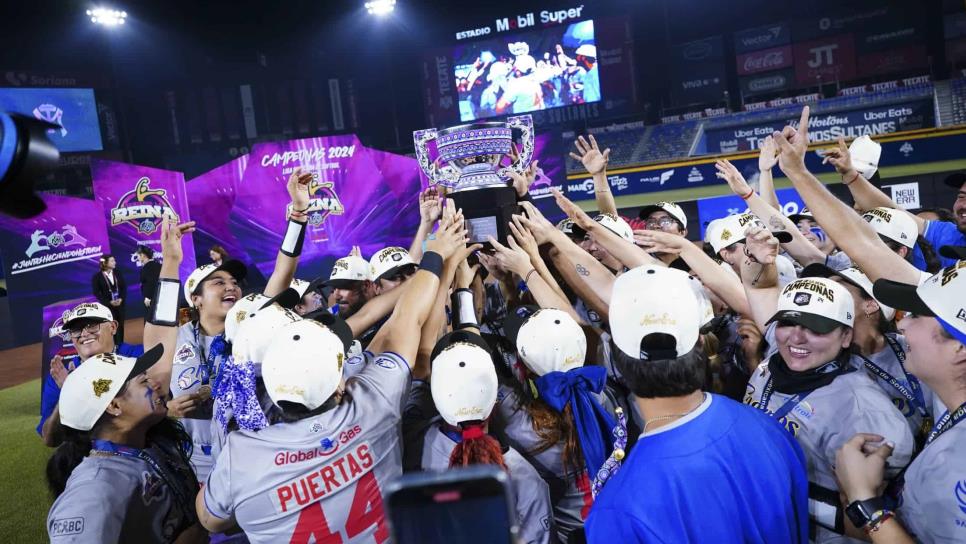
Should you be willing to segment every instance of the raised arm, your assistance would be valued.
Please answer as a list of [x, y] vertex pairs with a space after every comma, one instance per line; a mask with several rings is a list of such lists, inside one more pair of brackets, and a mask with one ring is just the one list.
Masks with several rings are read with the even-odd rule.
[[779, 167], [791, 181], [819, 224], [873, 282], [881, 278], [917, 285], [921, 274], [917, 269], [894, 252], [880, 239], [871, 225], [832, 193], [805, 168], [804, 157], [808, 147], [807, 139], [809, 106], [804, 106], [798, 130], [788, 126], [781, 132], [773, 135], [781, 150], [779, 157]]
[[578, 206], [564, 196], [559, 190], [555, 188], [553, 194], [559, 207], [572, 219], [577, 226], [583, 229], [591, 235], [595, 241], [628, 268], [633, 268], [645, 265], [667, 266], [662, 262], [656, 259], [635, 244], [622, 238], [618, 235], [595, 221]]
[[778, 252], [778, 240], [774, 238], [768, 230], [757, 227], [752, 227], [746, 232], [745, 249], [745, 258], [741, 260], [740, 268], [742, 281], [750, 308], [751, 316], [761, 331], [765, 331], [766, 327], [765, 323], [775, 314], [780, 290], [778, 286], [778, 276], [775, 262]]
[[844, 138], [839, 136], [836, 147], [826, 150], [823, 160], [823, 164], [831, 164], [842, 178], [842, 182], [849, 190], [859, 210], [864, 211], [878, 207], [898, 208], [896, 204], [887, 196], [861, 175], [853, 166], [849, 149], [845, 143]]
[[569, 306], [567, 297], [550, 271], [539, 251], [539, 245], [534, 235], [522, 222], [523, 216], [518, 215], [514, 215], [512, 221], [509, 226], [514, 239], [521, 248], [526, 252], [530, 259], [531, 264], [537, 273], [552, 291], [562, 304]]
[[418, 262], [421, 258], [423, 251], [423, 244], [431, 232], [434, 224], [440, 217], [442, 209], [442, 203], [438, 188], [437, 186], [430, 186], [421, 192], [419, 196], [419, 202], [420, 222], [417, 232], [409, 249], [409, 253], [413, 260]]
[[608, 148], [601, 152], [594, 136], [588, 135], [589, 142], [580, 135], [575, 142], [577, 153], [569, 152], [570, 157], [581, 162], [584, 167], [592, 177], [595, 191], [595, 198], [598, 210], [602, 213], [617, 215], [617, 207], [607, 178], [606, 169], [609, 159], [610, 149]]
[[742, 198], [748, 204], [749, 209], [773, 231], [786, 231], [792, 236], [792, 240], [781, 246], [797, 261], [803, 266], [814, 263], [825, 263], [827, 255], [804, 237], [793, 222], [780, 211], [781, 207], [771, 205], [761, 196], [757, 195], [747, 183], [739, 171], [727, 160], [716, 161], [717, 177], [726, 180], [734, 193]]
[[724, 301], [729, 306], [741, 315], [751, 316], [750, 306], [740, 279], [735, 275], [725, 270], [699, 247], [682, 236], [658, 230], [647, 230], [639, 232], [636, 236], [647, 248], [658, 252], [678, 254], [688, 265], [694, 275], [698, 277], [702, 284]]
[[307, 187], [313, 178], [313, 174], [297, 168], [289, 177], [286, 187], [291, 199], [292, 210], [290, 214], [286, 232], [276, 259], [275, 267], [265, 287], [264, 294], [269, 297], [274, 297], [289, 287], [295, 275], [305, 234], [304, 230], [307, 223], [307, 212], [310, 201]]
[[195, 222], [190, 222], [178, 225], [172, 220], [166, 218], [162, 223], [161, 243], [162, 247], [162, 262], [159, 277], [145, 323], [143, 333], [144, 348], [149, 349], [160, 343], [164, 350], [160, 360], [147, 371], [148, 378], [160, 387], [163, 397], [168, 394], [177, 339], [178, 321], [178, 302], [181, 291], [178, 270], [183, 258], [182, 240], [185, 233], [194, 232]]
[[435, 301], [445, 260], [466, 244], [466, 233], [461, 213], [449, 218], [445, 218], [434, 239], [427, 242], [426, 252], [422, 257], [420, 269], [404, 285], [397, 288], [404, 290], [391, 317], [369, 345], [372, 353], [393, 352], [404, 358], [412, 368], [415, 362], [423, 326], [427, 319]]
[[780, 210], [781, 208], [774, 185], [773, 178], [773, 169], [777, 162], [777, 156], [778, 152], [777, 145], [772, 137], [768, 135], [763, 142], [760, 150], [759, 159], [759, 193], [762, 199], [772, 208]]

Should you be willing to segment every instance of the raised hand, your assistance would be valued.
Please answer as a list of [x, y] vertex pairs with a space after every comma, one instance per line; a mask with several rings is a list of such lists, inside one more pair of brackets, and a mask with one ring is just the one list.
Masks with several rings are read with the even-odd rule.
[[879, 488], [883, 482], [886, 461], [893, 451], [895, 445], [884, 441], [883, 437], [875, 434], [859, 433], [843, 444], [836, 454], [835, 465], [835, 474], [840, 486], [840, 490], [845, 493], [849, 501], [866, 500], [878, 495]]
[[521, 277], [525, 276], [533, 267], [528, 254], [516, 242], [512, 236], [508, 236], [507, 239], [509, 247], [502, 245], [493, 237], [489, 237], [489, 241], [495, 250], [494, 256], [500, 265], [505, 269]]
[[739, 196], [744, 197], [750, 193], [752, 189], [738, 170], [731, 162], [725, 159], [716, 161], [715, 166], [717, 170], [716, 176], [720, 179], [724, 179], [728, 184], [733, 193]]
[[308, 190], [310, 182], [313, 180], [314, 175], [310, 172], [306, 172], [301, 167], [294, 169], [287, 182], [286, 187], [292, 202], [293, 210], [300, 213], [305, 213], [310, 201]]
[[635, 243], [651, 253], [656, 253], [679, 254], [684, 248], [686, 244], [691, 244], [685, 237], [675, 234], [659, 230], [636, 230], [634, 234]]
[[593, 135], [589, 135], [589, 143], [583, 136], [579, 136], [575, 142], [575, 147], [579, 153], [569, 152], [570, 157], [581, 162], [589, 174], [593, 175], [603, 173], [606, 169], [609, 159], [610, 149], [608, 148], [601, 152], [597, 143]]
[[469, 288], [480, 267], [480, 264], [470, 266], [466, 258], [473, 252], [483, 247], [478, 243], [476, 245], [468, 247], [463, 258], [459, 260], [454, 279], [454, 288], [458, 289], [465, 288]]
[[562, 194], [558, 188], [551, 188], [552, 193], [558, 206], [570, 219], [574, 221], [574, 224], [588, 232], [596, 223], [588, 214]]
[[738, 320], [736, 332], [740, 341], [740, 345], [745, 362], [750, 366], [757, 366], [761, 361], [761, 353], [760, 349], [763, 341], [763, 336], [753, 319], [743, 317]]
[[445, 259], [451, 258], [461, 247], [464, 248], [467, 241], [467, 236], [461, 210], [456, 212], [449, 216], [445, 216], [438, 229], [434, 239], [427, 241], [426, 250], [436, 252]]
[[779, 150], [777, 144], [772, 136], [767, 136], [764, 140], [761, 146], [759, 156], [759, 171], [770, 171], [777, 163]]
[[419, 205], [420, 219], [423, 224], [432, 224], [440, 218], [442, 211], [442, 203], [438, 188], [434, 185], [427, 188], [420, 193], [419, 198]]
[[49, 372], [51, 376], [58, 388], [62, 388], [63, 384], [69, 373], [75, 369], [74, 360], [73, 357], [66, 367], [63, 363], [63, 357], [60, 355], [56, 355], [51, 359]]
[[559, 232], [553, 224], [549, 222], [537, 208], [531, 202], [521, 202], [520, 205], [524, 209], [525, 215], [520, 217], [520, 222], [528, 229], [535, 239], [538, 245], [549, 242], [552, 236]]
[[[536, 179], [538, 164], [539, 161], [535, 160], [525, 169], [523, 175], [509, 168], [508, 174], [512, 180], [512, 184], [517, 194], [521, 198], [528, 193], [529, 188]], [[513, 150], [515, 154], [515, 147], [512, 147]]]
[[180, 224], [176, 224], [174, 220], [166, 218], [162, 222], [161, 242], [162, 248], [162, 257], [163, 261], [168, 262], [181, 263], [183, 256], [182, 239], [184, 235], [194, 231], [196, 223], [192, 221]]
[[779, 241], [766, 229], [759, 227], [750, 227], [746, 233], [745, 246], [744, 251], [746, 256], [754, 261], [761, 264], [774, 264], [778, 254]]
[[845, 143], [844, 138], [840, 136], [837, 143], [837, 147], [827, 150], [823, 159], [823, 164], [832, 164], [838, 173], [843, 176], [854, 171], [849, 150]]
[[524, 251], [529, 255], [531, 259], [540, 258], [539, 253], [539, 245], [534, 237], [527, 227], [523, 224], [521, 215], [513, 215], [512, 220], [509, 226], [513, 237]]
[[773, 137], [780, 150], [778, 161], [780, 169], [784, 172], [805, 170], [804, 160], [808, 145], [809, 106], [804, 106], [798, 128], [787, 126], [780, 132], [773, 133]]
[[499, 281], [504, 282], [509, 281], [510, 277], [510, 273], [504, 268], [497, 258], [484, 252], [479, 252], [478, 256], [481, 265], [486, 269], [490, 276]]

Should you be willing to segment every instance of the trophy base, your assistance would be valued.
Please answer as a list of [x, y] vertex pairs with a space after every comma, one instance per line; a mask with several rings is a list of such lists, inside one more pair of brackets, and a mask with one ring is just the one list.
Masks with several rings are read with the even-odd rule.
[[508, 225], [513, 214], [519, 213], [515, 189], [511, 187], [488, 187], [450, 193], [446, 196], [453, 199], [457, 208], [462, 210], [466, 223], [470, 243], [480, 243], [489, 248], [488, 237], [491, 236], [505, 246], [507, 242], [507, 237], [510, 233]]

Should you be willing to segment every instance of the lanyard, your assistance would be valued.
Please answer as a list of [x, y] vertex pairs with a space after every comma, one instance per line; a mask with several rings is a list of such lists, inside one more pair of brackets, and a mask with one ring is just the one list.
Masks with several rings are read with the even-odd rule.
[[909, 389], [902, 385], [896, 378], [864, 356], [859, 353], [859, 357], [863, 359], [865, 367], [881, 379], [885, 381], [903, 397], [908, 402], [915, 407], [918, 413], [924, 418], [928, 418], [929, 414], [926, 409], [920, 384], [917, 378], [906, 371], [904, 363], [905, 361], [905, 353], [899, 345], [897, 341], [889, 335], [885, 335], [885, 339], [894, 353], [909, 384]]
[[139, 459], [145, 462], [164, 482], [167, 487], [173, 494], [174, 498], [186, 519], [191, 520], [196, 519], [193, 509], [193, 502], [189, 500], [184, 488], [167, 467], [162, 465], [152, 454], [145, 450], [137, 448], [116, 444], [108, 440], [94, 439], [93, 444], [93, 450], [117, 456]]
[[[201, 337], [199, 324], [195, 323], [193, 329], [195, 342], [199, 350], [203, 370], [201, 378], [201, 384], [206, 385], [211, 381], [217, 379], [217, 374], [218, 366], [214, 363], [218, 354], [213, 349], [211, 353], [205, 353], [204, 339]], [[218, 340], [218, 337], [215, 337], [212, 342], [213, 347]], [[222, 353], [222, 363], [226, 358]]]
[[926, 446], [934, 441], [945, 432], [953, 428], [961, 421], [966, 418], [966, 403], [962, 403], [955, 411], [951, 412], [947, 410], [943, 416], [936, 422], [926, 440]]
[[769, 377], [762, 391], [762, 395], [758, 407], [764, 413], [778, 419], [785, 417], [792, 409], [806, 398], [813, 390], [809, 390], [798, 393], [789, 399], [774, 413], [768, 411], [768, 405], [774, 389], [773, 377]]

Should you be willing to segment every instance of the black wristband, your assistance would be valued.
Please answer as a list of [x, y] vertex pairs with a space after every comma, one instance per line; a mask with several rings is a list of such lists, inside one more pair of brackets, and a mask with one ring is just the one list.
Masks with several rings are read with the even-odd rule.
[[181, 283], [178, 279], [160, 278], [155, 291], [155, 295], [151, 302], [148, 317], [148, 322], [155, 325], [160, 326], [173, 327], [178, 325], [178, 302], [181, 291]]
[[457, 330], [470, 327], [478, 327], [476, 315], [476, 309], [474, 303], [474, 299], [472, 290], [467, 288], [459, 288], [454, 291], [451, 297], [452, 317], [453, 329]]
[[283, 239], [280, 249], [281, 253], [289, 257], [299, 257], [302, 251], [305, 235], [306, 228], [307, 224], [298, 222], [292, 219], [289, 219], [286, 233]]
[[433, 251], [428, 251], [423, 254], [420, 264], [420, 269], [426, 270], [432, 273], [438, 277], [441, 277], [444, 261], [441, 255]]
[[516, 198], [517, 203], [524, 202], [533, 202], [532, 198], [529, 192], [529, 191], [522, 196], [517, 196], [517, 200]]

